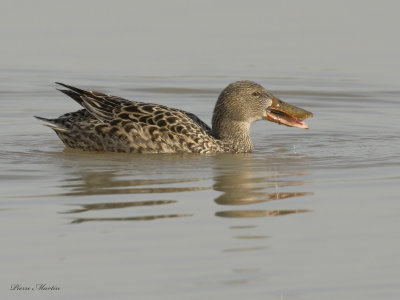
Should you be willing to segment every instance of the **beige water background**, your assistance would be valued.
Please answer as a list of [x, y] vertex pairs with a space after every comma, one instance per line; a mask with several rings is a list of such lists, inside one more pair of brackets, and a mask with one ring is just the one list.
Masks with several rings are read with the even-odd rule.
[[[399, 114], [400, 110], [399, 5], [394, 1], [192, 1], [112, 1], [3, 1], [0, 16], [1, 49], [0, 60], [0, 260], [0, 295], [3, 299], [400, 299], [400, 147]], [[252, 126], [255, 153], [234, 155], [157, 155], [93, 154], [65, 149], [55, 134], [34, 119], [33, 115], [52, 117], [78, 109], [78, 105], [55, 90], [54, 80], [134, 99], [158, 103], [190, 111], [209, 123], [216, 97], [228, 83], [242, 79], [255, 80], [286, 101], [314, 112], [307, 131], [259, 121]], [[35, 286], [40, 283], [60, 288], [55, 291], [41, 291]], [[31, 291], [10, 290], [13, 284], [36, 289]]]

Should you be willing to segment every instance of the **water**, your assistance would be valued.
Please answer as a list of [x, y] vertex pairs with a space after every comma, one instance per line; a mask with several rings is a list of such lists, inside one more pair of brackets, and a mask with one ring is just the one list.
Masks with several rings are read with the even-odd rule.
[[[218, 17], [224, 10], [221, 3], [209, 13], [209, 21], [203, 29], [195, 20], [212, 7], [212, 2], [196, 7], [191, 5], [187, 14], [163, 23], [180, 3], [174, 1], [164, 14], [155, 13], [159, 21], [140, 28], [133, 27], [150, 16], [148, 4], [141, 3], [144, 13], [132, 12], [139, 19], [118, 21], [117, 14], [110, 17], [114, 22], [94, 26], [95, 15], [72, 22], [66, 17], [72, 8], [58, 6], [65, 14], [45, 16], [26, 29], [17, 23], [5, 38], [11, 41], [17, 36], [26, 36], [19, 44], [34, 43], [30, 49], [6, 43], [0, 70], [0, 181], [1, 249], [0, 296], [9, 299], [89, 299], [244, 299], [398, 299], [400, 295], [399, 224], [400, 141], [398, 118], [400, 92], [395, 49], [399, 47], [390, 37], [392, 9], [366, 5], [362, 14], [355, 17], [371, 34], [392, 47], [366, 47], [357, 59], [343, 56], [367, 45], [363, 30], [353, 29], [349, 11], [343, 12], [343, 21], [334, 25], [324, 19], [334, 20], [333, 15], [341, 9], [339, 3], [327, 12], [320, 7], [313, 8], [327, 18], [305, 10], [300, 16], [314, 16], [312, 23], [308, 17], [295, 28], [292, 23], [302, 18], [276, 3], [267, 8], [274, 12], [271, 20], [258, 21], [249, 16], [262, 16], [259, 9], [234, 5], [222, 28], [217, 26]], [[98, 154], [65, 149], [55, 134], [31, 116], [55, 117], [79, 106], [54, 89], [54, 80], [134, 99], [158, 103], [190, 111], [209, 123], [216, 97], [227, 84], [238, 79], [250, 79], [259, 82], [285, 101], [313, 112], [315, 117], [307, 121], [310, 130], [301, 130], [261, 121], [254, 124], [251, 131], [256, 151], [250, 154], [188, 155]], [[269, 47], [268, 40], [255, 40], [265, 30], [274, 42], [281, 31], [293, 39], [301, 31], [307, 41], [325, 41], [321, 26], [309, 27], [315, 22], [323, 26], [332, 37], [330, 62], [312, 61], [303, 44], [298, 48], [296, 64], [289, 64], [286, 46], [283, 52], [275, 43], [267, 57], [263, 51]], [[129, 43], [124, 39], [129, 34], [140, 32], [137, 43], [149, 36], [160, 38], [147, 45], [140, 43], [137, 53], [104, 45], [114, 59], [103, 61], [104, 48], [90, 56], [95, 44], [86, 44], [81, 51], [49, 47], [65, 37], [72, 44], [100, 36], [101, 30], [113, 42]], [[346, 40], [356, 30], [361, 44], [350, 43], [347, 51], [334, 43]], [[366, 21], [372, 12], [388, 15], [374, 26]], [[287, 19], [281, 30], [260, 25], [277, 22], [279, 15]], [[200, 35], [187, 37], [188, 43], [183, 49], [178, 36], [192, 30]], [[240, 27], [233, 20], [244, 11], [250, 22]], [[235, 30], [241, 30], [242, 45], [230, 52], [226, 50], [238, 40]], [[52, 2], [43, 2], [33, 10], [44, 9], [55, 13]], [[107, 14], [108, 4], [102, 3], [95, 11], [98, 17]], [[165, 31], [173, 42], [162, 49], [151, 47], [166, 40]], [[175, 33], [181, 20], [190, 23], [183, 33]], [[200, 44], [210, 46], [204, 59], [197, 48]], [[53, 291], [38, 290], [37, 284], [60, 288]], [[227, 46], [218, 47], [213, 43], [223, 35]], [[36, 289], [26, 291], [10, 289], [14, 285]], [[82, 10], [74, 11], [79, 17], [90, 8], [84, 3]], [[54, 28], [45, 26], [46, 21], [55, 21], [61, 18]], [[68, 61], [53, 65], [60, 54]], [[199, 60], [182, 57], [182, 52], [189, 53]], [[361, 65], [367, 55], [371, 69]], [[115, 11], [124, 16], [128, 13], [119, 6]], [[262, 48], [243, 46], [246, 41]], [[29, 13], [22, 11], [21, 15], [32, 21]], [[26, 54], [18, 61], [12, 54]], [[3, 17], [11, 23], [11, 14]], [[152, 60], [156, 52], [160, 60]], [[349, 6], [355, 10], [357, 1]], [[16, 8], [9, 2], [10, 11]], [[312, 32], [301, 30], [315, 28]]]

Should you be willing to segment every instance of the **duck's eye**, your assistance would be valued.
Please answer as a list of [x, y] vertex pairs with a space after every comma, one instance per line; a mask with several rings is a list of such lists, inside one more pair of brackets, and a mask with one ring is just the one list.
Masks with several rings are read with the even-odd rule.
[[252, 93], [252, 96], [258, 97], [262, 94], [258, 91], [256, 91]]

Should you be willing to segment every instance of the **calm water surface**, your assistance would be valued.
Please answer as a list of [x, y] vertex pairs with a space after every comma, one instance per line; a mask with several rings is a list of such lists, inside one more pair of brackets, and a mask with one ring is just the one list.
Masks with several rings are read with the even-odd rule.
[[[400, 102], [400, 59], [398, 1], [232, 1], [67, 1], [3, 1], [0, 13], [0, 33], [2, 44], [0, 55], [0, 299], [289, 299], [304, 300], [317, 299], [400, 299], [400, 224], [399, 220], [400, 148], [399, 120]], [[33, 116], [54, 117], [79, 108], [77, 104], [56, 90], [55, 81], [138, 100], [162, 104], [192, 112], [209, 124], [217, 95], [230, 82], [245, 79], [257, 81], [283, 100], [313, 112], [315, 117], [309, 120], [310, 130], [301, 130], [261, 121], [253, 124], [251, 132], [256, 149], [255, 153], [231, 155], [142, 155], [85, 153], [66, 149], [53, 131], [40, 124]], [[54, 291], [39, 291], [36, 284], [59, 288]], [[35, 290], [11, 290], [12, 285]]]
[[[192, 295], [198, 297], [292, 299], [381, 299], [396, 298], [399, 294], [398, 280], [400, 273], [398, 254], [400, 250], [398, 216], [400, 145], [397, 121], [399, 91], [381, 91], [366, 83], [302, 78], [251, 78], [274, 89], [275, 94], [291, 103], [313, 111], [316, 116], [308, 122], [311, 129], [304, 131], [267, 122], [255, 123], [252, 128], [256, 151], [250, 154], [226, 155], [160, 155], [96, 154], [65, 149], [54, 133], [37, 122], [31, 115], [55, 116], [77, 108], [76, 104], [57, 92], [47, 83], [52, 75], [43, 74], [38, 84], [13, 87], [11, 83], [2, 83], [1, 146], [0, 158], [2, 262], [1, 282], [4, 290], [14, 283], [30, 286], [40, 283], [59, 286], [58, 298], [84, 298], [89, 296], [104, 299], [134, 295], [140, 298], [186, 299]], [[206, 76], [193, 78], [184, 76], [169, 78], [121, 78], [102, 84], [100, 79], [92, 85], [97, 89], [132, 98], [156, 102], [192, 111], [209, 123], [214, 102], [220, 89], [235, 78]], [[55, 296], [31, 292], [30, 299]], [[342, 87], [340, 92], [331, 88], [332, 84]], [[90, 87], [91, 81], [83, 81], [83, 87]], [[31, 76], [21, 71], [18, 76]]]

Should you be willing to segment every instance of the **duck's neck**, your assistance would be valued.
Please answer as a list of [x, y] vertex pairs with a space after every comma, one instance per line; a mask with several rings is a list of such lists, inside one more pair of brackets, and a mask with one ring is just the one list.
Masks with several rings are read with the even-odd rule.
[[250, 136], [250, 124], [246, 122], [236, 121], [227, 121], [225, 122], [213, 122], [213, 132], [215, 136], [226, 144], [232, 152], [252, 152], [254, 149], [253, 143]]

